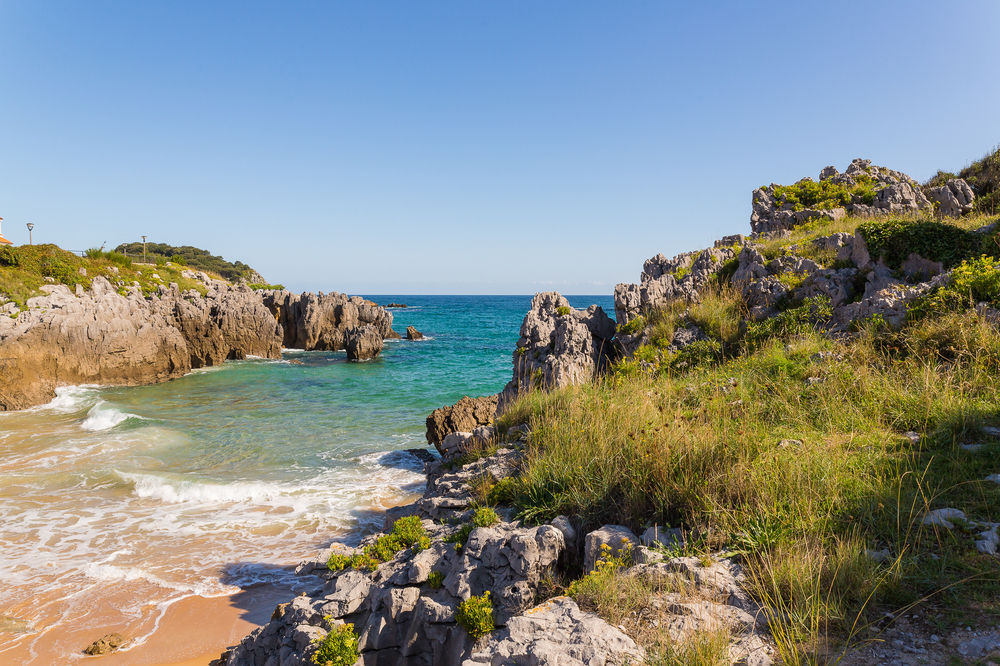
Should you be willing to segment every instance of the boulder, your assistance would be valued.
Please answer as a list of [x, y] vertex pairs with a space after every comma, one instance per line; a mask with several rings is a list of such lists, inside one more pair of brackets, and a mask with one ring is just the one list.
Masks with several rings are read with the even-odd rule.
[[490, 635], [487, 641], [464, 662], [463, 666], [489, 665], [494, 666], [516, 665], [605, 666], [642, 663], [645, 654], [631, 638], [593, 613], [582, 611], [573, 600], [567, 597], [555, 597], [510, 620], [505, 628]]
[[293, 294], [287, 291], [263, 291], [263, 299], [273, 316], [282, 326], [284, 348], [333, 351], [346, 349], [348, 331], [368, 325], [374, 328], [381, 339], [392, 338], [392, 313], [368, 300], [334, 292]]
[[606, 525], [585, 535], [584, 550], [584, 569], [586, 573], [592, 571], [606, 550], [605, 545], [610, 549], [610, 553], [614, 556], [633, 550], [639, 543], [634, 533], [625, 526], [617, 525]]
[[442, 407], [433, 411], [426, 419], [426, 438], [428, 442], [435, 445], [440, 450], [446, 435], [456, 432], [463, 432], [470, 433], [480, 426], [491, 424], [495, 418], [498, 400], [497, 395], [474, 398], [466, 396], [453, 405]]
[[361, 361], [374, 359], [381, 352], [383, 345], [383, 337], [373, 325], [365, 325], [351, 329], [347, 333], [345, 342], [348, 360]]
[[947, 217], [956, 217], [972, 212], [975, 196], [971, 187], [963, 178], [949, 179], [944, 185], [925, 189], [929, 200], [934, 203], [939, 215]]
[[406, 330], [406, 339], [411, 340], [420, 340], [426, 337], [413, 326], [408, 326]]

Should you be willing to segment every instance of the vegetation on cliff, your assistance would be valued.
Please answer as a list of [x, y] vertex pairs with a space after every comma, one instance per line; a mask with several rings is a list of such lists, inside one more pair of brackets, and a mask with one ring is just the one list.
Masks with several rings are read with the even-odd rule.
[[[689, 555], [723, 551], [741, 558], [755, 596], [764, 605], [779, 652], [787, 663], [823, 663], [842, 641], [857, 635], [882, 615], [922, 603], [938, 612], [942, 627], [982, 617], [1000, 618], [1000, 570], [980, 532], [1000, 519], [1000, 483], [994, 462], [1000, 452], [1000, 420], [994, 384], [1000, 368], [1000, 313], [974, 305], [1000, 306], [1000, 248], [993, 232], [971, 232], [995, 219], [976, 216], [945, 222], [912, 219], [815, 221], [793, 229], [789, 235], [757, 244], [771, 259], [793, 250], [801, 257], [815, 247], [809, 241], [839, 231], [861, 231], [876, 256], [884, 256], [895, 269], [912, 251], [954, 269], [942, 286], [916, 302], [900, 331], [875, 318], [859, 321], [853, 332], [832, 337], [826, 330], [831, 308], [824, 297], [785, 301], [771, 317], [755, 320], [724, 269], [695, 304], [677, 300], [646, 314], [634, 332], [646, 330], [648, 342], [596, 382], [520, 396], [500, 418], [500, 430], [524, 423], [532, 432], [519, 474], [490, 496], [513, 504], [525, 519], [544, 522], [562, 514], [576, 517], [585, 532], [604, 524], [623, 524], [638, 531], [651, 524], [682, 528]], [[578, 600], [613, 621], [645, 594], [617, 575], [612, 562], [569, 587]], [[930, 511], [946, 507], [960, 510], [969, 518], [950, 531], [924, 519]], [[706, 337], [677, 351], [668, 349], [676, 328], [694, 323]]]
[[[145, 243], [147, 261], [154, 262], [158, 259], [168, 261], [197, 270], [213, 273], [231, 281], [243, 279], [251, 283], [263, 283], [264, 281], [256, 271], [249, 266], [239, 261], [231, 262], [220, 256], [212, 255], [209, 251], [191, 246], [174, 246], [162, 243]], [[143, 254], [143, 242], [120, 244], [114, 251], [134, 258], [141, 258]]]
[[[120, 253], [91, 250], [83, 257], [49, 244], [0, 248], [0, 294], [23, 308], [29, 298], [41, 294], [40, 286], [53, 283], [64, 284], [72, 289], [79, 285], [86, 289], [95, 277], [102, 276], [121, 289], [137, 282], [144, 292], [151, 293], [161, 285], [165, 286], [172, 282], [177, 283], [182, 290], [195, 289], [202, 293], [206, 292], [204, 283], [183, 277], [182, 272], [187, 267], [166, 261], [161, 265], [139, 265]], [[217, 274], [211, 276], [221, 280]]]
[[927, 186], [938, 186], [956, 177], [964, 179], [972, 188], [976, 196], [974, 204], [975, 210], [985, 213], [994, 214], [1000, 211], [1000, 146], [993, 151], [961, 170], [957, 175], [950, 172], [938, 171], [936, 175], [927, 182]]

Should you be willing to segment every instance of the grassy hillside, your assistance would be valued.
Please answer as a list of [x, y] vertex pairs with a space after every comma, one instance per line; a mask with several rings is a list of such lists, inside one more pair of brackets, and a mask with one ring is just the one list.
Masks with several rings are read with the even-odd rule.
[[[146, 260], [152, 263], [158, 259], [167, 260], [179, 265], [185, 265], [194, 269], [213, 273], [232, 281], [242, 278], [250, 282], [261, 282], [260, 275], [249, 266], [239, 261], [230, 262], [205, 250], [189, 246], [175, 246], [159, 243], [146, 243]], [[143, 253], [143, 243], [138, 243], [122, 244], [115, 248], [115, 252], [126, 254], [133, 259], [141, 260]]]
[[[180, 274], [187, 267], [170, 262], [163, 262], [159, 265], [138, 265], [120, 253], [90, 250], [84, 258], [51, 244], [0, 248], [0, 296], [24, 306], [28, 298], [41, 294], [40, 286], [50, 283], [60, 283], [72, 288], [79, 284], [88, 289], [94, 277], [103, 276], [120, 289], [137, 282], [145, 293], [152, 293], [158, 286], [176, 282], [182, 290], [193, 289], [205, 294], [205, 286], [201, 282], [185, 278]], [[212, 275], [220, 280], [222, 276]]]
[[[519, 475], [483, 494], [496, 501], [515, 505], [526, 520], [543, 521], [561, 514], [576, 516], [586, 531], [607, 523], [625, 524], [638, 531], [651, 524], [683, 528], [688, 537], [685, 552], [705, 556], [723, 549], [744, 563], [753, 594], [773, 610], [766, 615], [785, 663], [829, 663], [840, 645], [863, 636], [882, 616], [920, 603], [941, 629], [1000, 620], [1000, 566], [996, 557], [975, 549], [980, 530], [971, 521], [1000, 522], [1000, 484], [986, 478], [1000, 471], [1000, 404], [995, 385], [1000, 366], [1000, 336], [995, 319], [970, 307], [981, 300], [1000, 308], [1000, 249], [989, 236], [965, 237], [965, 230], [993, 221], [980, 216], [947, 224], [912, 220], [864, 223], [889, 248], [903, 238], [956, 266], [950, 285], [924, 299], [900, 331], [876, 321], [863, 322], [849, 335], [833, 336], [825, 331], [830, 306], [823, 298], [787, 303], [779, 316], [755, 322], [724, 272], [696, 305], [677, 304], [646, 316], [656, 326], [651, 342], [598, 383], [524, 395], [502, 416], [500, 428], [530, 423], [529, 447]], [[633, 583], [606, 572], [569, 588], [583, 604], [616, 620], [624, 607], [642, 603]], [[857, 229], [862, 220], [816, 223], [795, 230], [791, 238], [764, 243], [765, 252], [774, 257], [793, 246], [800, 255], [812, 250], [808, 238]], [[675, 353], [665, 350], [675, 327], [694, 322], [712, 338]], [[921, 523], [929, 509], [958, 508], [969, 518], [950, 530]]]

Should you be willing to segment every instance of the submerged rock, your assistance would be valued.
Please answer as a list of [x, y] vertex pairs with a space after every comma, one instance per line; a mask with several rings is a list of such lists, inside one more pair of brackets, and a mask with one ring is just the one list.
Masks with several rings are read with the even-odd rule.
[[95, 641], [83, 650], [84, 654], [93, 656], [109, 654], [118, 651], [129, 642], [125, 637], [118, 633], [110, 633]]

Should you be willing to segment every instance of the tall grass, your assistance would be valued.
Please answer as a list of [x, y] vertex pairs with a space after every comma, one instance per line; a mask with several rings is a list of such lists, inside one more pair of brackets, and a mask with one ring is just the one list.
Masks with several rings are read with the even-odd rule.
[[[997, 612], [1000, 587], [996, 560], [976, 553], [969, 538], [930, 532], [918, 523], [925, 509], [952, 505], [981, 520], [1000, 520], [1000, 487], [982, 482], [1000, 445], [992, 441], [980, 454], [970, 455], [956, 445], [981, 437], [979, 426], [1000, 420], [995, 384], [1000, 364], [1000, 333], [974, 312], [948, 314], [911, 323], [901, 332], [866, 331], [841, 342], [800, 328], [776, 329], [740, 355], [679, 373], [618, 375], [595, 384], [524, 396], [501, 417], [505, 424], [529, 422], [532, 433], [513, 499], [526, 519], [545, 520], [560, 514], [576, 515], [587, 530], [605, 523], [625, 523], [637, 529], [652, 523], [683, 527], [713, 547], [735, 550], [751, 565], [755, 593], [776, 610], [774, 628], [787, 634], [787, 648], [819, 659], [828, 653], [821, 636], [849, 637], [860, 631], [875, 608], [905, 605], [930, 594], [940, 603], [963, 598], [962, 607]], [[889, 549], [889, 562], [876, 564], [865, 551]], [[720, 306], [709, 304], [699, 316], [710, 322]], [[901, 435], [912, 430], [924, 435], [917, 445]]]

